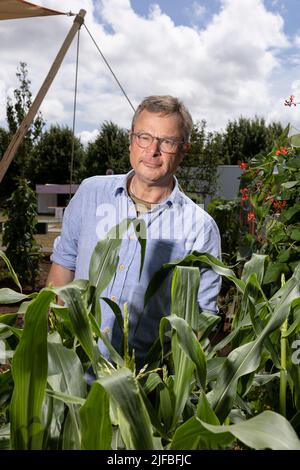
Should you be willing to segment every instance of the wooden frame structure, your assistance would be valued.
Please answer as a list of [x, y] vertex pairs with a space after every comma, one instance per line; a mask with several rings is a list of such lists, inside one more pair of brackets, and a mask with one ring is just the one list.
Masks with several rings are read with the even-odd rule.
[[0, 182], [1, 182], [20, 145], [40, 106], [53, 81], [68, 50], [73, 40], [75, 35], [83, 24], [86, 11], [81, 9], [75, 17], [73, 24], [62, 45], [48, 73], [27, 114], [24, 118], [9, 144], [0, 162]]

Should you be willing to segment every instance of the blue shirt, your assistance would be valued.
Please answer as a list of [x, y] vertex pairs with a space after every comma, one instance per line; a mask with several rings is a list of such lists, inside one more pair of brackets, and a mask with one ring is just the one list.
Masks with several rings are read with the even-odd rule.
[[[147, 228], [146, 241], [146, 251], [143, 271], [139, 280], [141, 256], [140, 244], [135, 234], [133, 224], [131, 224], [122, 241], [119, 256], [119, 263], [115, 276], [102, 295], [110, 298], [119, 304], [122, 311], [124, 303], [128, 303], [130, 327], [129, 342], [135, 353], [137, 360], [141, 361], [158, 336], [159, 323], [161, 318], [170, 314], [171, 275], [166, 279], [156, 294], [151, 299], [143, 312], [145, 291], [151, 279], [163, 264], [185, 256], [194, 250], [209, 253], [220, 258], [220, 239], [218, 227], [210, 215], [197, 205], [180, 190], [177, 180], [174, 176], [175, 187], [169, 197], [156, 205], [153, 209], [139, 216], [144, 219]], [[98, 240], [104, 237], [111, 228], [126, 218], [136, 219], [137, 215], [134, 203], [128, 195], [127, 188], [127, 179], [134, 174], [133, 170], [126, 175], [96, 176], [83, 181], [65, 211], [63, 221], [61, 235], [56, 239], [51, 260], [60, 265], [75, 272], [75, 278], [88, 279], [89, 263], [94, 248]], [[221, 279], [213, 270], [203, 267], [201, 271], [200, 286], [198, 296], [199, 310], [207, 310], [217, 313], [216, 299], [220, 289]], [[106, 303], [101, 299], [102, 323], [100, 328], [108, 330], [113, 346], [119, 349], [121, 338], [114, 314]], [[108, 353], [101, 340], [100, 351], [108, 358]], [[138, 330], [133, 334], [137, 323], [143, 314]]]

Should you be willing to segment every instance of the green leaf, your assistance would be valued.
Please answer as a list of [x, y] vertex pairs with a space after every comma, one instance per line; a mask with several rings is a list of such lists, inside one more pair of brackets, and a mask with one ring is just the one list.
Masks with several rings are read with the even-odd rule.
[[289, 137], [289, 141], [291, 146], [294, 147], [300, 147], [300, 135], [298, 132], [297, 134], [291, 135]]
[[289, 159], [286, 163], [286, 167], [291, 168], [300, 168], [300, 162], [299, 158], [292, 158], [294, 159]]
[[89, 267], [89, 280], [90, 284], [89, 295], [89, 302], [92, 306], [92, 312], [99, 324], [101, 324], [101, 309], [99, 300], [102, 293], [109, 284], [115, 274], [119, 261], [119, 251], [124, 235], [132, 221], [131, 219], [124, 219], [121, 223], [112, 228], [103, 240], [99, 240], [92, 254]]
[[201, 421], [201, 423], [205, 428], [213, 433], [219, 433], [222, 437], [225, 432], [229, 432], [238, 439], [249, 447], [255, 449], [289, 450], [300, 450], [300, 441], [295, 431], [288, 421], [282, 416], [272, 411], [264, 411], [264, 412], [246, 421], [229, 426], [214, 426]]
[[100, 352], [93, 338], [91, 325], [88, 316], [87, 308], [78, 288], [67, 286], [55, 288], [56, 293], [66, 302], [69, 308], [69, 315], [73, 330], [85, 352], [91, 361], [95, 372], [96, 372], [96, 362], [101, 359], [100, 356]]
[[[72, 433], [72, 440], [76, 449], [80, 449], [80, 427], [79, 408], [77, 405], [83, 403], [86, 396], [87, 390], [86, 382], [84, 379], [84, 371], [80, 360], [75, 351], [64, 346], [57, 332], [48, 336], [48, 383], [52, 390], [52, 393], [49, 389], [47, 393], [57, 399], [63, 400], [67, 405], [69, 409], [69, 432]], [[64, 419], [64, 410], [62, 410], [61, 423]], [[58, 422], [58, 415], [54, 418]]]
[[199, 419], [206, 422], [207, 423], [215, 425], [219, 425], [220, 423], [216, 415], [212, 409], [206, 396], [204, 391], [200, 391], [199, 399], [197, 407], [197, 415]]
[[101, 297], [101, 299], [107, 303], [109, 305], [116, 317], [116, 319], [118, 323], [118, 325], [122, 333], [124, 333], [124, 329], [122, 312], [121, 309], [118, 304], [117, 304], [109, 298], [105, 297]]
[[261, 284], [263, 279], [268, 259], [268, 256], [254, 253], [249, 261], [245, 263], [242, 274], [242, 279], [246, 282], [249, 277], [254, 273], [256, 273], [258, 282]]
[[154, 441], [150, 419], [140, 394], [137, 382], [130, 370], [125, 368], [121, 368], [107, 376], [100, 378], [99, 382], [107, 391], [118, 419], [121, 434], [127, 450], [149, 450], [162, 449], [161, 445], [158, 448]]
[[268, 266], [265, 275], [264, 280], [264, 284], [269, 284], [277, 281], [282, 273], [287, 272], [288, 272], [288, 268], [285, 262], [270, 262]]
[[292, 277], [285, 283], [283, 287], [276, 292], [269, 302], [273, 307], [273, 311], [268, 322], [262, 331], [256, 339], [237, 348], [230, 353], [220, 371], [216, 385], [209, 395], [209, 399], [218, 417], [221, 421], [225, 419], [230, 410], [236, 394], [236, 387], [239, 378], [256, 371], [260, 363], [263, 344], [266, 338], [274, 331], [281, 326], [283, 322], [288, 316], [291, 308], [292, 302], [300, 296], [300, 262], [294, 272]]
[[83, 398], [65, 393], [60, 392], [49, 389], [46, 390], [47, 395], [63, 402], [69, 405], [84, 405], [85, 403], [85, 399], [83, 399]]
[[1, 288], [0, 291], [0, 303], [3, 304], [11, 304], [20, 302], [28, 298], [28, 295], [16, 292], [13, 290], [9, 288]]
[[80, 409], [81, 429], [82, 438], [81, 443], [81, 448], [84, 450], [111, 450], [112, 432], [112, 426], [109, 413], [109, 398], [108, 394], [101, 384], [97, 382], [94, 382], [85, 403]]
[[14, 355], [12, 363], [12, 372], [15, 385], [11, 402], [10, 412], [11, 418], [11, 430], [12, 448], [21, 450], [30, 449], [40, 449], [42, 445], [43, 434], [43, 430], [41, 422], [41, 410], [46, 388], [48, 364], [47, 355], [47, 329], [49, 304], [54, 299], [55, 293], [48, 289], [43, 289], [36, 298], [29, 306], [25, 317], [25, 321], [23, 333]]
[[289, 182], [285, 182], [281, 184], [282, 187], [286, 189], [290, 189], [294, 187], [299, 184], [299, 181], [287, 181]]
[[10, 314], [1, 314], [0, 317], [0, 324], [6, 325], [10, 325], [14, 324], [18, 316], [18, 314], [17, 313], [14, 313]]
[[[89, 317], [91, 324], [92, 329], [95, 335], [102, 340], [106, 347], [109, 353], [110, 357], [110, 359], [114, 362], [119, 366], [123, 367], [124, 365], [124, 360], [112, 345], [109, 339], [107, 334], [102, 332], [99, 327], [94, 316], [90, 314]], [[107, 366], [113, 368], [109, 362], [104, 358], [102, 358], [102, 364], [106, 363]]]
[[7, 267], [12, 278], [15, 283], [19, 288], [22, 293], [22, 288], [17, 275], [12, 266], [9, 260], [5, 254], [1, 249], [0, 251], [0, 259], [1, 257], [4, 261]]
[[216, 380], [223, 365], [226, 360], [226, 357], [215, 357], [207, 360], [207, 382], [210, 382]]
[[292, 240], [299, 241], [300, 241], [300, 230], [296, 228], [294, 228], [291, 232], [290, 236]]
[[161, 343], [163, 340], [163, 334], [166, 322], [169, 322], [171, 326], [175, 331], [178, 338], [178, 343], [180, 347], [184, 352], [189, 359], [194, 363], [196, 369], [196, 373], [198, 381], [202, 388], [205, 389], [206, 383], [206, 361], [204, 353], [202, 348], [191, 328], [183, 318], [180, 318], [174, 315], [169, 315], [171, 316], [161, 318], [160, 329], [160, 333]]
[[294, 206], [289, 208], [285, 211], [283, 212], [282, 217], [284, 220], [289, 221], [300, 211], [300, 204], [295, 204]]
[[206, 362], [204, 353], [200, 344], [191, 328], [184, 319], [174, 315], [162, 318], [160, 324], [160, 338], [162, 346], [163, 344], [163, 337], [166, 324], [170, 323], [173, 331], [172, 338], [172, 351], [175, 370], [174, 382], [175, 408], [173, 415], [173, 426], [175, 426], [181, 415], [186, 404], [192, 388], [194, 370], [196, 370], [196, 376], [199, 384], [204, 390], [206, 385]]
[[223, 433], [215, 434], [204, 426], [204, 423], [197, 417], [192, 417], [180, 426], [179, 426], [174, 434], [170, 447], [170, 450], [196, 450], [201, 449], [201, 441], [205, 440], [210, 449], [217, 449], [224, 448], [230, 444], [234, 439], [232, 435], [224, 429]]
[[128, 219], [124, 219], [121, 223], [111, 229], [104, 240], [99, 240], [94, 250], [90, 261], [89, 270], [89, 278], [90, 284], [96, 288], [98, 298], [103, 291], [108, 285], [112, 278], [116, 270], [118, 263], [118, 255], [125, 231], [127, 230], [132, 220]]
[[280, 251], [277, 257], [277, 261], [281, 263], [286, 263], [289, 259], [291, 254], [289, 249], [285, 249]]
[[208, 253], [193, 251], [192, 253], [179, 260], [162, 265], [161, 269], [155, 273], [148, 286], [145, 294], [144, 305], [148, 303], [150, 299], [160, 287], [163, 282], [170, 272], [177, 266], [194, 266], [203, 267], [203, 265], [211, 267], [216, 273], [229, 279], [237, 286], [239, 290], [243, 292], [245, 286], [243, 280], [237, 278], [232, 270], [227, 267], [222, 261]]
[[171, 293], [171, 314], [177, 315], [179, 317], [184, 318], [194, 331], [196, 331], [198, 326], [200, 313], [197, 298], [200, 281], [200, 272], [198, 268], [183, 266], [176, 266], [173, 275]]

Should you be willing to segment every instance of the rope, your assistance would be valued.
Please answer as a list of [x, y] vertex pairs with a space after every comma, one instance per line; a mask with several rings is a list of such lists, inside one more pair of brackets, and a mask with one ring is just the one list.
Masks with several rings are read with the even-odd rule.
[[110, 71], [114, 78], [124, 95], [130, 105], [133, 110], [134, 111], [136, 110], [130, 100], [121, 84], [110, 66], [104, 55], [101, 51], [99, 47], [94, 39], [91, 34], [84, 22], [84, 24], [83, 25], [87, 31], [89, 35], [96, 47], [102, 58]]
[[75, 139], [75, 128], [76, 114], [77, 96], [78, 74], [79, 52], [79, 48], [80, 30], [78, 30], [77, 41], [76, 63], [75, 82], [74, 101], [73, 110], [73, 114], [72, 135], [73, 135], [71, 153], [70, 174], [69, 198], [70, 201], [72, 194], [73, 172], [74, 162]]
[[[69, 196], [69, 200], [71, 199], [72, 195], [73, 174], [74, 166], [75, 137], [76, 108], [77, 104], [77, 99], [78, 77], [79, 52], [80, 30], [78, 30], [77, 43], [76, 63], [75, 82], [73, 114], [72, 134], [73, 134], [71, 153], [70, 174]], [[105, 57], [86, 26], [84, 22], [83, 24], [101, 56], [114, 78], [121, 90], [134, 112], [135, 109], [120, 82], [113, 71]], [[74, 16], [70, 11], [68, 16]]]

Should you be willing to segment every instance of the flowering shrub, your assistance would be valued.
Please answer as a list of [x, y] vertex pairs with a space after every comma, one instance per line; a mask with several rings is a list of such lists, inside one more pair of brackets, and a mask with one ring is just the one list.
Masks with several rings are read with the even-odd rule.
[[[291, 145], [288, 135], [289, 126], [276, 143], [269, 154], [256, 156], [249, 162], [243, 162], [239, 165], [244, 171], [241, 177], [241, 220], [245, 228], [243, 241], [248, 250], [247, 256], [253, 252], [265, 253], [270, 256], [271, 262], [265, 276], [264, 283], [268, 284], [279, 280], [281, 273], [290, 276], [300, 256], [300, 148]], [[294, 99], [289, 98], [292, 104]]]

